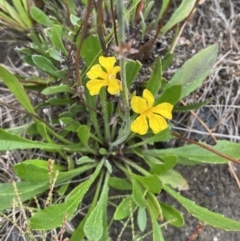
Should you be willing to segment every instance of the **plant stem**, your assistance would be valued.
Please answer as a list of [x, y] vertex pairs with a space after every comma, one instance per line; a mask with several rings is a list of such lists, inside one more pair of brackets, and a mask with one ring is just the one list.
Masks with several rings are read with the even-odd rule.
[[[123, 127], [123, 131], [121, 136], [114, 142], [110, 145], [111, 148], [120, 144], [124, 142], [128, 136], [130, 128], [130, 115], [128, 95], [129, 94], [127, 86], [126, 76], [125, 61], [125, 57], [123, 56], [119, 61], [121, 69], [120, 73], [123, 89], [123, 94], [121, 94], [123, 98], [125, 113], [125, 119], [122, 126]], [[116, 3], [118, 22], [118, 38], [119, 44], [124, 43], [125, 43], [125, 30], [124, 11], [124, 1], [117, 0]]]
[[110, 138], [111, 138], [110, 134], [109, 119], [109, 115], [108, 111], [107, 102], [106, 98], [107, 98], [106, 94], [106, 90], [107, 89], [103, 88], [102, 89], [100, 92], [100, 96], [102, 108], [104, 124], [105, 135], [105, 139], [107, 143], [110, 142]]

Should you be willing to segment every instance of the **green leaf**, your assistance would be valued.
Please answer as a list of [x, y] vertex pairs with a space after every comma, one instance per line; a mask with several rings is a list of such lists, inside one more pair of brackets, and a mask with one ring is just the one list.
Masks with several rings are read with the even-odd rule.
[[103, 218], [104, 210], [106, 211], [107, 204], [108, 198], [108, 194], [109, 190], [108, 183], [109, 174], [107, 174], [103, 188], [101, 194], [100, 198], [98, 202], [98, 203], [89, 216], [84, 226], [84, 231], [87, 238], [91, 241], [95, 241], [100, 240], [103, 234], [104, 230]]
[[162, 33], [164, 34], [174, 26], [184, 20], [191, 12], [195, 5], [196, 1], [197, 0], [182, 0], [181, 4], [180, 5], [177, 9], [172, 15], [170, 19], [169, 19], [165, 25], [161, 30]]
[[179, 211], [172, 206], [161, 202], [160, 203], [162, 210], [164, 218], [172, 225], [176, 227], [182, 227], [184, 224], [184, 220], [183, 216], [180, 211]]
[[174, 58], [174, 54], [169, 52], [168, 52], [164, 57], [162, 61], [162, 69], [163, 71], [167, 69], [172, 63]]
[[[45, 182], [20, 182], [16, 183], [18, 192], [20, 196], [22, 202], [23, 202], [45, 191], [49, 186], [49, 182], [43, 181]], [[14, 197], [16, 200], [16, 194], [13, 188], [13, 187], [12, 183], [0, 183], [0, 201], [1, 199], [0, 206], [0, 210], [5, 210], [11, 208], [12, 208], [12, 203]]]
[[[30, 226], [32, 229], [41, 230], [47, 230], [55, 228], [61, 226], [63, 218], [64, 218], [65, 214], [67, 214], [69, 219], [71, 218], [73, 214], [76, 210], [83, 198], [98, 175], [103, 165], [104, 160], [102, 160], [99, 164], [94, 172], [89, 179], [85, 181], [73, 189], [67, 196], [64, 202], [63, 203], [54, 205], [46, 208], [34, 214], [34, 216], [30, 218]], [[45, 221], [48, 220], [48, 222]]]
[[187, 112], [193, 110], [198, 109], [204, 106], [210, 102], [211, 102], [211, 99], [207, 100], [202, 102], [189, 104], [185, 106], [175, 106], [173, 110], [173, 112]]
[[161, 186], [160, 181], [158, 177], [153, 175], [145, 176], [141, 176], [133, 174], [132, 174], [131, 178], [132, 177], [141, 183], [147, 190], [157, 194], [159, 194], [161, 190]]
[[77, 130], [77, 134], [79, 139], [81, 142], [85, 147], [89, 147], [88, 142], [89, 141], [90, 133], [89, 128], [85, 125], [81, 125]]
[[63, 27], [59, 25], [55, 24], [53, 24], [51, 28], [51, 39], [53, 44], [57, 49], [61, 50], [64, 55], [67, 56], [68, 56], [68, 53], [62, 41]]
[[72, 104], [73, 102], [73, 100], [71, 99], [66, 99], [58, 98], [52, 97], [54, 98], [49, 98], [47, 102], [48, 103], [52, 106], [52, 105], [55, 106], [65, 106], [69, 104]]
[[128, 179], [125, 178], [111, 177], [109, 179], [109, 186], [110, 186], [115, 189], [118, 190], [132, 190], [132, 186], [131, 183], [129, 183]]
[[22, 23], [30, 30], [32, 27], [32, 22], [30, 18], [30, 16], [22, 4], [22, 2], [18, 0], [12, 0], [15, 8], [16, 8], [19, 14], [18, 15], [21, 20]]
[[37, 22], [46, 27], [50, 27], [52, 24], [52, 22], [46, 14], [40, 9], [36, 7], [31, 7], [30, 12], [32, 18]]
[[240, 231], [240, 222], [225, 217], [221, 214], [215, 213], [207, 209], [200, 206], [199, 206], [192, 201], [182, 196], [178, 193], [169, 187], [165, 185], [163, 186], [164, 190], [168, 193], [184, 206], [187, 210], [190, 213], [195, 217], [204, 222], [204, 224], [210, 225], [214, 227], [223, 229], [227, 231]]
[[168, 88], [174, 85], [182, 85], [182, 89], [181, 98], [183, 98], [190, 94], [190, 93], [198, 88], [210, 73], [214, 64], [216, 61], [218, 50], [218, 46], [219, 45], [215, 44], [206, 48], [195, 55], [182, 66], [181, 69], [177, 71], [167, 85], [166, 88]]
[[52, 143], [45, 143], [36, 141], [32, 141], [9, 133], [1, 129], [0, 130], [0, 151], [4, 151], [20, 149], [31, 149], [36, 148], [46, 150], [61, 150], [64, 146]]
[[152, 207], [148, 202], [148, 206], [147, 208], [150, 215], [152, 226], [153, 237], [152, 240], [155, 241], [164, 241], [164, 237], [163, 237], [161, 229], [155, 216], [156, 216], [155, 213], [154, 207], [153, 209]]
[[148, 207], [153, 211], [155, 219], [157, 219], [161, 221], [163, 221], [163, 217], [162, 210], [157, 198], [153, 193], [149, 192], [147, 194], [147, 199]]
[[122, 200], [122, 201], [118, 206], [115, 211], [113, 219], [116, 220], [121, 220], [131, 215], [131, 214], [135, 208], [136, 205], [134, 201], [133, 200], [132, 196], [127, 196], [127, 197]]
[[146, 88], [147, 89], [152, 93], [155, 98], [157, 95], [161, 86], [162, 72], [162, 68], [161, 59], [162, 58], [158, 57], [153, 68], [153, 70], [152, 72]]
[[84, 40], [83, 45], [81, 49], [81, 56], [83, 59], [85, 63], [88, 68], [95, 64], [98, 64], [98, 57], [102, 55], [102, 51], [100, 42], [98, 37], [94, 35], [91, 35]]
[[171, 169], [166, 172], [161, 174], [159, 177], [162, 183], [171, 185], [174, 188], [176, 188], [181, 191], [182, 190], [188, 190], [189, 188], [187, 181], [181, 174], [176, 171]]
[[86, 222], [86, 221], [92, 212], [95, 207], [97, 203], [100, 191], [100, 189], [102, 185], [102, 177], [100, 177], [100, 178], [96, 185], [97, 186], [96, 189], [94, 196], [92, 200], [89, 208], [86, 215], [84, 217], [80, 222], [74, 231], [71, 236], [70, 241], [76, 241], [83, 240], [85, 236], [84, 230], [84, 226]]
[[76, 161], [77, 166], [78, 165], [82, 165], [88, 163], [95, 163], [95, 160], [92, 159], [87, 156], [82, 156], [81, 158]]
[[[149, 154], [157, 157], [161, 157], [164, 155], [169, 155], [173, 154], [181, 158], [178, 162], [179, 163], [183, 164], [189, 162], [189, 160], [193, 162], [195, 164], [205, 163], [214, 164], [221, 164], [228, 163], [228, 160], [214, 153], [194, 144], [189, 144], [191, 145], [186, 145], [182, 147], [176, 148], [171, 148], [158, 150], [154, 149], [150, 150], [144, 150], [144, 154]], [[240, 159], [240, 152], [239, 143], [232, 143], [228, 141], [223, 140], [219, 140], [217, 144], [215, 146], [211, 146], [206, 144], [205, 145], [210, 147], [217, 151], [236, 159]]]
[[139, 207], [138, 210], [137, 216], [137, 220], [138, 226], [141, 232], [144, 232], [146, 228], [147, 224], [147, 221], [146, 208], [143, 208]]
[[144, 208], [145, 206], [146, 208], [146, 201], [144, 197], [145, 194], [143, 189], [141, 185], [133, 178], [131, 179], [132, 181], [133, 188], [132, 193], [133, 199], [137, 205]]
[[[35, 182], [40, 181], [48, 181], [49, 179], [48, 172], [47, 161], [43, 160], [33, 159], [31, 160], [27, 160], [21, 163], [16, 164], [13, 168], [15, 170], [14, 171], [18, 177], [26, 181], [31, 181]], [[64, 168], [59, 165], [53, 164], [53, 173], [59, 170], [63, 169]]]
[[12, 93], [13, 93], [16, 98], [25, 109], [27, 111], [33, 114], [35, 114], [35, 111], [28, 96], [25, 91], [22, 85], [17, 78], [6, 69], [2, 66], [0, 66], [0, 76], [2, 80], [7, 86]]
[[51, 61], [47, 58], [41, 55], [32, 55], [32, 59], [35, 65], [42, 70], [55, 77], [61, 77], [61, 76], [58, 72], [58, 70]]
[[[64, 219], [65, 214], [67, 214], [69, 220], [73, 214], [76, 210], [83, 197], [89, 188], [90, 184], [89, 186], [90, 181], [88, 180], [79, 185], [75, 188], [70, 193], [67, 197], [65, 202], [48, 207], [34, 214], [35, 215], [30, 218], [30, 226], [32, 229], [39, 230], [47, 230], [55, 228], [61, 226], [62, 222]], [[48, 220], [47, 222], [45, 221]]]
[[181, 98], [182, 86], [180, 85], [174, 85], [170, 87], [166, 89], [165, 88], [163, 92], [157, 100], [155, 104], [157, 105], [158, 104], [165, 102], [167, 102], [173, 105], [175, 105]]
[[45, 95], [51, 95], [59, 93], [73, 93], [73, 92], [68, 85], [62, 85], [58, 86], [50, 86], [44, 89], [41, 93]]
[[128, 90], [130, 88], [133, 82], [136, 78], [136, 77], [139, 73], [140, 69], [142, 68], [142, 64], [138, 61], [130, 60], [132, 59], [127, 59], [126, 62], [126, 78]]
[[169, 156], [164, 156], [160, 159], [165, 162], [161, 163], [159, 163], [153, 164], [151, 166], [151, 173], [158, 175], [160, 175], [167, 172], [167, 171], [171, 169], [177, 164], [177, 160], [178, 160], [177, 156], [173, 155], [167, 155]]
[[167, 128], [164, 130], [159, 132], [158, 134], [154, 135], [148, 135], [151, 137], [145, 137], [144, 140], [131, 145], [130, 147], [131, 149], [136, 147], [145, 145], [146, 144], [154, 144], [156, 142], [165, 141], [169, 141], [171, 137], [170, 132], [170, 130], [171, 129]]

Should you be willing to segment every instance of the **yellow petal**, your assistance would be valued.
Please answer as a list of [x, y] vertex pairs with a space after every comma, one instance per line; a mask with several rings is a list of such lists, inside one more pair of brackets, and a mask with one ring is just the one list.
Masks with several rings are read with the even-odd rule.
[[147, 110], [148, 108], [146, 100], [144, 98], [137, 96], [133, 96], [131, 100], [131, 106], [134, 112], [136, 113], [140, 113], [140, 114]]
[[120, 70], [120, 66], [116, 66], [114, 67], [113, 67], [110, 74], [114, 76], [115, 78], [116, 76], [116, 75]]
[[149, 120], [149, 125], [152, 130], [154, 134], [156, 134], [161, 131], [167, 128], [168, 126], [167, 122], [166, 121], [162, 116], [151, 113], [147, 116]]
[[96, 78], [104, 79], [108, 79], [108, 74], [102, 70], [101, 66], [99, 64], [95, 64], [97, 65], [92, 66], [90, 70], [86, 73], [87, 77], [91, 79], [98, 79]]
[[100, 56], [99, 58], [99, 62], [101, 65], [102, 66], [103, 66], [108, 73], [111, 73], [114, 65], [116, 62], [116, 58], [114, 57], [106, 57]]
[[146, 89], [144, 89], [143, 94], [143, 98], [146, 99], [147, 103], [148, 103], [148, 107], [152, 107], [154, 103], [155, 99], [154, 101], [154, 97], [150, 91]]
[[141, 115], [138, 117], [132, 122], [131, 127], [131, 131], [139, 134], [142, 135], [146, 134], [148, 129], [148, 125], [147, 120], [145, 115]]
[[100, 90], [103, 86], [107, 86], [108, 85], [107, 81], [103, 80], [93, 79], [89, 81], [88, 81], [86, 85], [90, 93], [90, 95], [93, 95], [91, 96], [99, 94]]
[[156, 106], [151, 108], [151, 111], [155, 113], [157, 113], [168, 119], [172, 119], [172, 113], [173, 105], [169, 104], [171, 103], [163, 102], [165, 103], [162, 103]]
[[120, 82], [118, 82], [120, 81], [114, 78], [110, 78], [107, 90], [110, 94], [115, 95], [119, 93], [121, 91], [122, 87]]

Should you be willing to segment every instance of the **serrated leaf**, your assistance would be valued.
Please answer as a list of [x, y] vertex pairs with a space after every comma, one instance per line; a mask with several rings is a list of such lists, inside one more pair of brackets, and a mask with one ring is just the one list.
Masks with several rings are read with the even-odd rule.
[[12, 93], [24, 108], [29, 112], [33, 114], [35, 114], [35, 111], [28, 96], [25, 91], [22, 85], [17, 78], [6, 69], [2, 66], [0, 66], [0, 76], [2, 80], [7, 86]]
[[153, 70], [151, 74], [150, 79], [148, 81], [146, 89], [147, 89], [152, 93], [155, 98], [161, 86], [162, 72], [162, 66], [160, 57], [158, 57], [153, 68]]
[[[184, 160], [188, 161], [190, 160], [194, 162], [194, 164], [200, 163], [219, 164], [223, 164], [228, 162], [228, 160], [220, 156], [201, 147], [194, 144], [189, 144], [191, 145], [186, 145], [182, 147], [176, 148], [172, 148], [157, 150], [156, 149], [152, 150], [144, 150], [145, 154], [149, 153], [149, 154], [154, 156], [161, 157], [164, 155], [170, 155], [173, 153], [178, 156], [182, 158], [178, 163], [184, 164]], [[233, 158], [239, 159], [240, 157], [240, 144], [238, 143], [234, 143], [227, 141], [223, 140], [219, 140], [217, 144], [215, 146], [211, 146], [206, 144], [205, 145], [210, 147], [217, 151], [229, 156]]]
[[184, 220], [183, 216], [180, 211], [179, 211], [172, 206], [161, 202], [160, 203], [162, 209], [163, 215], [166, 220], [166, 221], [170, 222], [170, 224], [176, 227], [182, 227], [184, 224]]
[[195, 6], [196, 0], [182, 0], [182, 1], [179, 7], [174, 12], [171, 17], [160, 31], [164, 34], [174, 26], [184, 20], [191, 12], [194, 6]]
[[121, 220], [129, 216], [130, 216], [130, 215], [133, 211], [134, 210], [136, 205], [134, 201], [133, 200], [132, 196], [127, 196], [127, 197], [123, 199], [119, 205], [117, 207], [115, 211], [113, 219], [116, 220]]
[[52, 25], [52, 22], [46, 14], [40, 9], [34, 6], [32, 8], [31, 6], [30, 13], [32, 18], [37, 22], [44, 26], [49, 27]]
[[35, 65], [42, 70], [55, 77], [59, 77], [61, 76], [58, 72], [58, 70], [51, 61], [47, 58], [41, 55], [32, 55], [32, 59]]
[[181, 98], [183, 98], [189, 95], [190, 93], [198, 88], [210, 73], [215, 62], [216, 62], [218, 50], [218, 46], [219, 45], [215, 44], [206, 48], [195, 55], [189, 60], [176, 72], [172, 78], [168, 83], [166, 87], [166, 89], [174, 85], [182, 85], [182, 89]]
[[41, 93], [45, 95], [51, 95], [59, 93], [71, 93], [73, 92], [68, 85], [59, 85], [61, 86], [57, 85], [59, 86], [50, 86], [44, 89]]
[[128, 90], [130, 88], [133, 82], [136, 78], [136, 77], [139, 73], [140, 69], [142, 68], [142, 64], [138, 61], [134, 61], [134, 60], [127, 59], [126, 62], [126, 78]]
[[157, 100], [155, 104], [157, 105], [158, 104], [165, 102], [167, 102], [173, 105], [175, 105], [181, 98], [182, 86], [180, 85], [174, 85], [170, 87], [166, 89], [165, 88], [163, 92]]
[[146, 228], [147, 225], [147, 221], [146, 208], [143, 208], [139, 207], [138, 209], [137, 216], [137, 220], [138, 226], [141, 232], [144, 232]]
[[159, 177], [162, 183], [171, 185], [172, 187], [177, 189], [181, 191], [182, 190], [188, 190], [189, 188], [187, 181], [181, 174], [174, 170], [171, 170], [171, 169], [166, 172], [161, 174]]
[[214, 227], [223, 229], [229, 231], [240, 231], [240, 222], [225, 217], [224, 215], [220, 214], [210, 211], [207, 209], [197, 205], [196, 203], [182, 196], [178, 193], [169, 187], [165, 185], [163, 187], [165, 191], [173, 197], [185, 207], [189, 213], [190, 213], [195, 217], [204, 222], [204, 224], [210, 225]]
[[129, 183], [128, 179], [125, 178], [111, 177], [109, 179], [109, 186], [110, 186], [115, 189], [118, 190], [132, 190], [132, 186], [131, 183]]

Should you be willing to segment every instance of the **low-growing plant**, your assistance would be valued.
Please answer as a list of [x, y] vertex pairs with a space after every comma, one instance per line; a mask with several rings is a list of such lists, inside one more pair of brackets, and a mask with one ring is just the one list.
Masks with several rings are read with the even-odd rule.
[[[239, 163], [240, 152], [237, 144], [221, 140], [214, 146], [189, 140], [172, 130], [173, 113], [188, 111], [204, 106], [206, 102], [182, 106], [178, 103], [199, 87], [210, 73], [217, 57], [218, 48], [217, 44], [209, 46], [198, 53], [190, 59], [168, 81], [163, 77], [164, 71], [172, 63], [174, 47], [181, 29], [199, 1], [189, 0], [183, 1], [166, 22], [171, 1], [164, 1], [155, 21], [147, 21], [153, 5], [153, 1], [132, 0], [127, 3], [123, 1], [83, 1], [76, 6], [74, 1], [68, 0], [61, 6], [45, 6], [44, 11], [34, 5], [25, 12], [34, 28], [28, 28], [28, 42], [19, 50], [25, 62], [39, 71], [39, 76], [18, 76], [0, 65], [0, 77], [3, 82], [15, 96], [23, 108], [19, 110], [1, 100], [0, 104], [19, 111], [26, 120], [26, 124], [16, 128], [0, 129], [0, 151], [37, 149], [51, 156], [55, 161], [36, 158], [21, 161], [12, 168], [19, 179], [17, 183], [0, 183], [0, 209], [4, 218], [8, 209], [19, 209], [24, 216], [26, 227], [25, 231], [31, 241], [38, 230], [43, 240], [48, 238], [47, 231], [60, 227], [59, 236], [53, 235], [53, 240], [63, 240], [66, 226], [83, 208], [80, 203], [88, 203], [84, 210], [84, 217], [78, 217], [78, 224], [69, 237], [70, 241], [89, 240], [110, 240], [109, 231], [113, 222], [123, 221], [123, 227], [116, 240], [120, 240], [125, 229], [130, 226], [133, 240], [142, 240], [150, 234], [155, 241], [165, 240], [160, 227], [167, 225], [179, 227], [185, 225], [182, 213], [174, 207], [159, 200], [158, 195], [164, 191], [183, 205], [186, 210], [206, 225], [229, 230], [240, 230], [240, 223], [208, 210], [196, 204], [175, 191], [188, 190], [188, 184], [182, 175], [173, 168], [178, 164], [195, 165], [202, 163], [221, 164], [231, 161]], [[136, 35], [144, 36], [151, 27], [157, 29], [157, 36], [173, 31], [172, 43], [163, 52], [163, 56], [157, 58], [152, 67], [149, 79], [142, 81], [139, 77], [142, 66], [141, 59], [145, 58], [156, 38], [141, 47], [133, 41]], [[193, 143], [182, 147], [162, 148], [161, 143], [169, 141], [173, 138], [181, 138]], [[16, 21], [16, 14], [2, 15], [4, 27], [10, 27], [22, 32], [22, 26], [5, 24], [8, 19]], [[24, 1], [13, 1], [13, 8], [21, 9], [17, 3], [23, 6]], [[33, 106], [31, 100], [33, 92], [37, 97], [37, 105]], [[114, 215], [110, 216], [108, 210], [109, 205], [115, 207]], [[79, 17], [75, 11], [78, 6], [85, 15]], [[44, 202], [38, 203], [38, 196], [44, 197]], [[80, 181], [71, 183], [75, 177], [81, 177]], [[151, 230], [146, 230], [148, 221], [152, 226]]]

